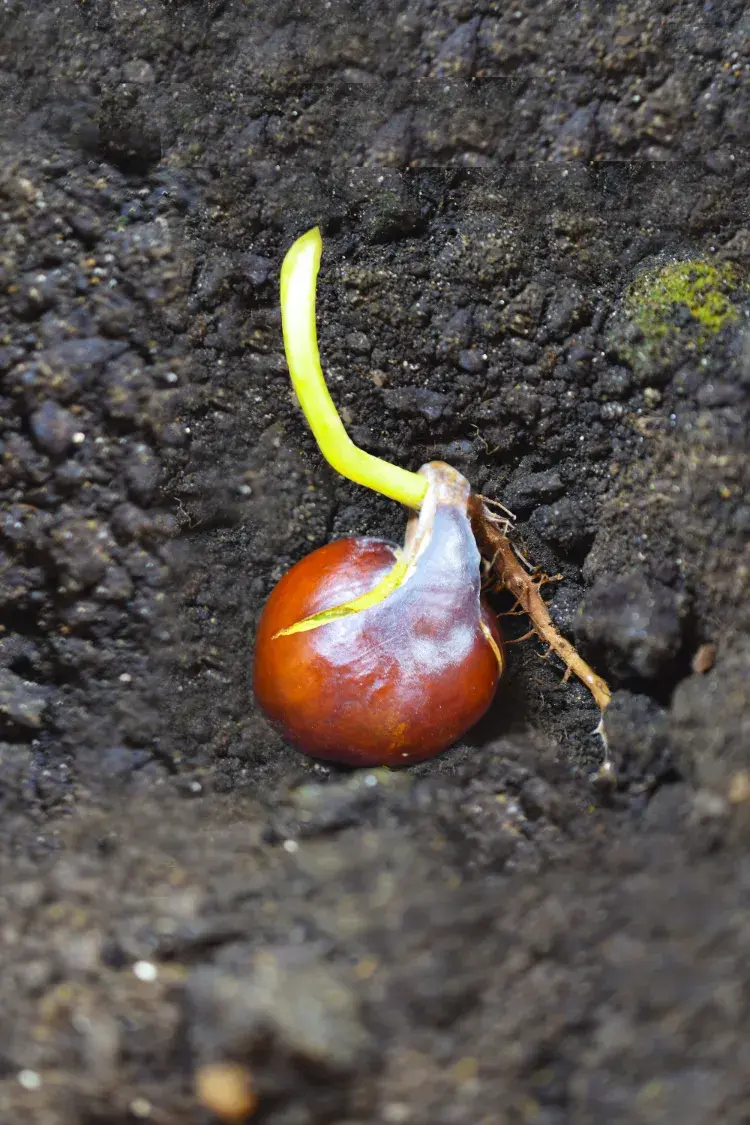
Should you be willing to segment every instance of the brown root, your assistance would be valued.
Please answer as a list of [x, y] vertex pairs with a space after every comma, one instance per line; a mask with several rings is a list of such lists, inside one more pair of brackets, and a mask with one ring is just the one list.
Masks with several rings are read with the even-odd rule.
[[607, 708], [611, 694], [608, 685], [583, 659], [568, 640], [561, 635], [553, 623], [540, 591], [543, 585], [553, 580], [536, 569], [526, 570], [514, 549], [501, 523], [489, 510], [482, 496], [472, 495], [468, 504], [474, 533], [481, 552], [489, 560], [501, 588], [509, 591], [515, 599], [517, 607], [527, 614], [533, 625], [532, 631], [562, 660], [566, 667], [565, 680], [573, 672], [590, 692], [602, 712]]

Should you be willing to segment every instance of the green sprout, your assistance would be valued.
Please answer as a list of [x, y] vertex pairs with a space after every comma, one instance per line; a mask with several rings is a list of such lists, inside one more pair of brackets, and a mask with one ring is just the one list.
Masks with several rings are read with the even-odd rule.
[[[280, 291], [284, 345], [291, 379], [301, 407], [325, 459], [339, 474], [401, 503], [419, 512], [430, 484], [426, 476], [399, 468], [356, 447], [348, 436], [325, 383], [319, 356], [316, 327], [316, 284], [322, 249], [321, 235], [317, 226], [297, 239], [286, 254], [281, 268]], [[609, 687], [578, 654], [571, 643], [557, 631], [540, 591], [544, 583], [552, 580], [534, 568], [530, 571], [507, 537], [508, 521], [492, 513], [493, 502], [471, 492], [468, 501], [468, 511], [479, 550], [488, 561], [498, 587], [513, 594], [517, 606], [531, 618], [533, 632], [566, 664], [565, 679], [573, 672], [590, 691], [603, 713], [610, 699]], [[408, 551], [396, 553], [394, 566], [370, 591], [349, 602], [315, 614], [281, 630], [276, 636], [306, 632], [337, 618], [360, 612], [384, 600], [406, 580], [411, 559]], [[602, 723], [596, 730], [604, 738]]]
[[295, 241], [286, 255], [281, 268], [281, 311], [285, 352], [291, 378], [298, 400], [324, 458], [341, 475], [416, 510], [420, 508], [427, 489], [427, 480], [416, 473], [395, 466], [358, 448], [347, 433], [326, 385], [320, 362], [316, 326], [316, 284], [322, 249], [321, 231], [316, 226]]

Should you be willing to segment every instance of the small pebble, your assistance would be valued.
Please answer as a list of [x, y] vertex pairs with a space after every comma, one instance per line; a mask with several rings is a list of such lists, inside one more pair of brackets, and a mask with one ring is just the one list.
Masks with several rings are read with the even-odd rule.
[[77, 433], [77, 422], [72, 414], [52, 400], [47, 400], [36, 410], [31, 415], [29, 420], [32, 433], [38, 447], [43, 451], [54, 456], [59, 456], [67, 451], [71, 444], [76, 443]]
[[22, 1069], [17, 1076], [18, 1083], [25, 1089], [31, 1091], [39, 1089], [42, 1084], [41, 1076], [36, 1071], [29, 1069]]
[[217, 1062], [202, 1066], [197, 1072], [195, 1081], [197, 1097], [202, 1106], [225, 1122], [236, 1122], [244, 1120], [251, 1116], [257, 1107], [258, 1101], [253, 1089], [249, 1071], [239, 1063]]
[[750, 803], [750, 770], [739, 770], [731, 777], [728, 792], [728, 797], [730, 804], [737, 805]]
[[700, 645], [694, 655], [691, 662], [691, 667], [693, 672], [699, 674], [705, 674], [713, 668], [716, 658], [717, 649], [715, 645], [710, 643]]
[[26, 681], [8, 669], [0, 669], [0, 716], [19, 727], [28, 730], [38, 730], [42, 725], [42, 719], [48, 703], [48, 690], [35, 683]]
[[141, 982], [154, 982], [158, 976], [158, 969], [153, 963], [142, 960], [137, 962], [133, 966], [133, 973]]

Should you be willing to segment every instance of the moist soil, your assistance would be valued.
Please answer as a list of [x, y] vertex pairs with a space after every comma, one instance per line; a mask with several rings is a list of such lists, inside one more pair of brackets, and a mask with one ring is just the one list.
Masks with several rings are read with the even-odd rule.
[[[745, 3], [642, 0], [623, 6], [549, 0], [327, 3], [312, 11], [290, 3], [9, 0], [0, 14], [0, 490], [0, 1122], [4, 1125], [209, 1125], [206, 1075], [217, 1061], [240, 1063], [253, 1087], [243, 1106], [262, 1125], [745, 1123], [750, 1119], [750, 790], [748, 186], [750, 28]], [[291, 395], [280, 335], [278, 267], [293, 238], [318, 223], [325, 239], [318, 302], [321, 353], [332, 393], [356, 442], [409, 469], [442, 458], [515, 512], [517, 549], [559, 581], [546, 588], [555, 621], [614, 688], [606, 725], [615, 772], [604, 770], [593, 700], [533, 638], [508, 646], [509, 668], [489, 716], [455, 748], [416, 769], [349, 771], [308, 760], [285, 745], [254, 708], [250, 675], [255, 621], [275, 581], [307, 552], [342, 535], [403, 536], [400, 508], [338, 478], [324, 465]], [[500, 619], [510, 641], [529, 627], [513, 615]]]

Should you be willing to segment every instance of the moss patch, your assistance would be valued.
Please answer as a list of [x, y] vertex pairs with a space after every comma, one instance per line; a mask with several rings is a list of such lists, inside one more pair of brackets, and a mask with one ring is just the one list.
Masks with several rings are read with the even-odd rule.
[[635, 278], [626, 289], [620, 309], [613, 322], [611, 340], [617, 351], [644, 381], [666, 376], [676, 366], [698, 350], [703, 349], [712, 337], [728, 325], [740, 319], [741, 311], [739, 302], [748, 289], [747, 282], [736, 265], [729, 263], [715, 263], [702, 259], [687, 259], [646, 269]]

